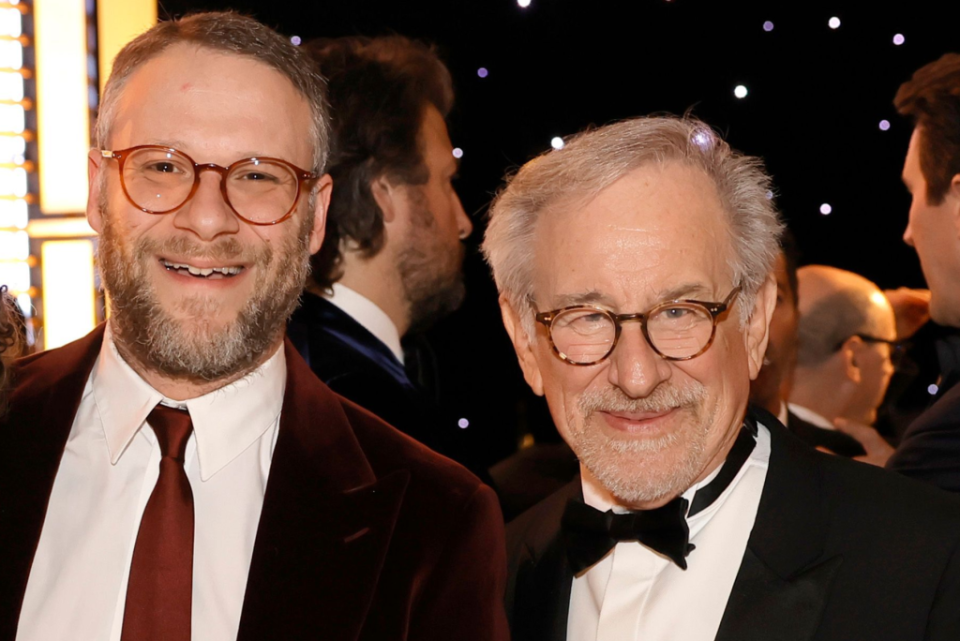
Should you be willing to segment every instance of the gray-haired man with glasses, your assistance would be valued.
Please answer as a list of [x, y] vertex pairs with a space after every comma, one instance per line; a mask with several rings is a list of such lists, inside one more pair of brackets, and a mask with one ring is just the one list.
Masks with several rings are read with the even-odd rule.
[[629, 120], [582, 134], [522, 167], [493, 204], [484, 249], [498, 285], [504, 322], [526, 379], [536, 393], [545, 395], [559, 431], [580, 459], [581, 477], [516, 520], [508, 529], [508, 611], [514, 640], [636, 641], [654, 639], [750, 641], [954, 639], [960, 631], [960, 505], [943, 494], [866, 466], [818, 453], [796, 439], [768, 412], [747, 407], [749, 384], [761, 367], [777, 291], [772, 271], [781, 226], [760, 161], [737, 153], [698, 120], [663, 117]]

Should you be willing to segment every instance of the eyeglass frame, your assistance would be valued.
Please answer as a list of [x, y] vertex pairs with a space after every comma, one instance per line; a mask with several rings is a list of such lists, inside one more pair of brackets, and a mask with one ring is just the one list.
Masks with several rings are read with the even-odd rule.
[[[198, 163], [186, 153], [177, 149], [160, 145], [146, 144], [119, 150], [97, 149], [103, 158], [117, 160], [121, 187], [128, 202], [139, 210], [152, 215], [164, 215], [175, 212], [192, 199], [199, 187], [201, 172], [205, 170], [212, 170], [220, 175], [220, 190], [224, 201], [238, 218], [251, 225], [262, 226], [276, 225], [287, 220], [293, 215], [303, 191], [303, 183], [321, 177], [316, 173], [305, 170], [285, 160], [271, 157], [251, 157], [238, 160], [226, 167], [213, 163]], [[239, 213], [231, 202], [227, 193], [226, 176], [237, 166], [251, 161], [260, 162], [267, 161], [280, 164], [292, 170], [297, 178], [297, 191], [291, 207], [282, 217], [270, 222], [258, 222], [251, 220]], [[152, 149], [169, 153], [175, 153], [183, 157], [193, 165], [194, 173], [193, 185], [184, 200], [176, 206], [163, 211], [150, 210], [135, 202], [126, 189], [123, 168], [127, 158], [133, 153], [142, 149]]]
[[872, 343], [881, 343], [889, 345], [889, 359], [895, 368], [899, 368], [906, 355], [906, 351], [912, 346], [911, 342], [903, 340], [895, 340], [885, 339], [862, 333], [855, 333], [840, 341], [834, 348], [834, 352], [839, 351], [847, 341], [854, 337], [860, 338], [862, 341]]
[[[622, 331], [622, 323], [635, 320], [640, 322], [641, 331], [649, 347], [662, 359], [672, 361], [687, 361], [702, 355], [712, 344], [715, 338], [716, 330], [721, 315], [725, 314], [732, 306], [733, 300], [742, 292], [742, 285], [736, 285], [722, 302], [710, 302], [688, 299], [676, 299], [659, 303], [645, 313], [618, 314], [596, 305], [574, 305], [535, 314], [535, 320], [546, 327], [552, 350], [557, 357], [564, 362], [576, 366], [589, 366], [598, 364], [610, 357], [617, 345]], [[678, 305], [689, 305], [698, 307], [706, 311], [710, 316], [712, 321], [711, 334], [704, 346], [696, 353], [688, 356], [678, 357], [665, 355], [654, 345], [649, 336], [647, 326], [647, 319], [659, 310]], [[582, 363], [571, 360], [560, 351], [554, 342], [552, 332], [552, 324], [561, 313], [577, 309], [594, 310], [605, 315], [613, 321], [615, 328], [615, 335], [608, 351], [603, 357], [588, 363]]]

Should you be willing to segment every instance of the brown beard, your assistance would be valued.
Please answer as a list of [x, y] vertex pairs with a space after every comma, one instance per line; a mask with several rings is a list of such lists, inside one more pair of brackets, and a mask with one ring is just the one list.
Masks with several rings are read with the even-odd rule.
[[[162, 241], [141, 237], [131, 248], [117, 232], [105, 202], [101, 202], [103, 228], [98, 253], [101, 274], [110, 299], [111, 325], [117, 347], [124, 356], [166, 377], [194, 382], [208, 382], [237, 377], [255, 368], [282, 334], [287, 320], [296, 307], [303, 284], [309, 272], [308, 236], [313, 217], [304, 215], [297, 237], [289, 237], [277, 248], [280, 252], [273, 276], [267, 271], [274, 260], [274, 250], [269, 247], [253, 250], [231, 237], [212, 243], [199, 243], [185, 236], [172, 237]], [[257, 277], [251, 296], [232, 322], [218, 325], [209, 319], [217, 309], [217, 302], [202, 296], [184, 296], [173, 304], [187, 319], [178, 319], [159, 302], [146, 270], [158, 255], [173, 255], [183, 259], [198, 258], [246, 263], [257, 267]]]
[[413, 209], [411, 220], [411, 229], [398, 256], [397, 266], [409, 311], [410, 331], [417, 332], [426, 329], [445, 316], [459, 308], [465, 296], [465, 288], [462, 271], [464, 249], [460, 242], [454, 247], [447, 247], [437, 236], [435, 217], [426, 207], [422, 197], [418, 198], [412, 188]]

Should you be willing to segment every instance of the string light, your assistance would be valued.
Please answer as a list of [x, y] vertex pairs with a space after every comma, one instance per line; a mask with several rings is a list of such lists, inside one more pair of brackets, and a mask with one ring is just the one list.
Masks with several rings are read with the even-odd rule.
[[531, 4], [531, 0], [517, 0], [517, 3], [520, 8], [528, 8]]
[[879, 122], [879, 129], [882, 131], [887, 131], [891, 128], [891, 124], [888, 120], [884, 119]]
[[292, 44], [296, 46], [300, 45], [302, 41], [300, 37], [295, 35], [290, 38]]
[[745, 98], [748, 94], [747, 88], [743, 85], [737, 85], [734, 90], [734, 94], [737, 98], [741, 99]]
[[830, 28], [835, 30], [839, 28], [841, 24], [840, 18], [834, 16], [829, 19], [828, 24]]
[[765, 32], [769, 32], [773, 31], [774, 27], [774, 23], [768, 20], [763, 23], [763, 29]]
[[484, 78], [488, 77], [489, 73], [488, 69], [484, 67], [480, 67], [477, 72], [477, 74], [480, 78]]
[[905, 40], [905, 38], [902, 34], [898, 33], [893, 36], [893, 44], [898, 46], [904, 44]]
[[463, 151], [461, 148], [457, 147], [452, 150], [452, 154], [455, 158], [459, 159], [463, 157]]
[[831, 214], [833, 210], [831, 204], [825, 203], [821, 205], [819, 210], [821, 214], [825, 216]]
[[554, 149], [558, 150], [563, 148], [565, 143], [561, 137], [558, 136], [551, 139], [551, 145]]

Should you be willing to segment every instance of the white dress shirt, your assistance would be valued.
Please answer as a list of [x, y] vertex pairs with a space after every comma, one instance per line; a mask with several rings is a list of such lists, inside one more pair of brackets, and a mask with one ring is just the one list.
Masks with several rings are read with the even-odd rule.
[[396, 326], [387, 314], [373, 302], [354, 290], [339, 283], [333, 283], [332, 288], [332, 293], [324, 293], [323, 297], [335, 305], [347, 314], [388, 347], [400, 363], [404, 365], [404, 355], [398, 330]]
[[836, 428], [828, 419], [808, 408], [792, 403], [788, 404], [789, 411], [802, 420], [815, 426], [829, 430], [836, 430]]
[[169, 401], [144, 381], [118, 354], [108, 326], [102, 348], [82, 396], [53, 487], [35, 559], [28, 580], [17, 636], [18, 641], [119, 641], [121, 633], [128, 575], [140, 520], [159, 473], [160, 450], [154, 433], [144, 421], [158, 402], [188, 408], [195, 428], [186, 445], [185, 468], [194, 496], [195, 521], [192, 637], [204, 641], [236, 640], [248, 572], [277, 434], [287, 374], [283, 346], [253, 373], [221, 389], [184, 402]]
[[[573, 579], [567, 629], [567, 641], [707, 641], [715, 639], [755, 521], [770, 456], [770, 437], [768, 429], [759, 424], [756, 447], [730, 485], [709, 507], [687, 519], [691, 541], [697, 548], [687, 557], [688, 569], [682, 570], [667, 558], [636, 542], [620, 542], [602, 560]], [[610, 503], [603, 490], [584, 473], [583, 488], [585, 502], [599, 510], [626, 511]], [[720, 468], [685, 492], [682, 496], [691, 502], [696, 491], [714, 479]]]

